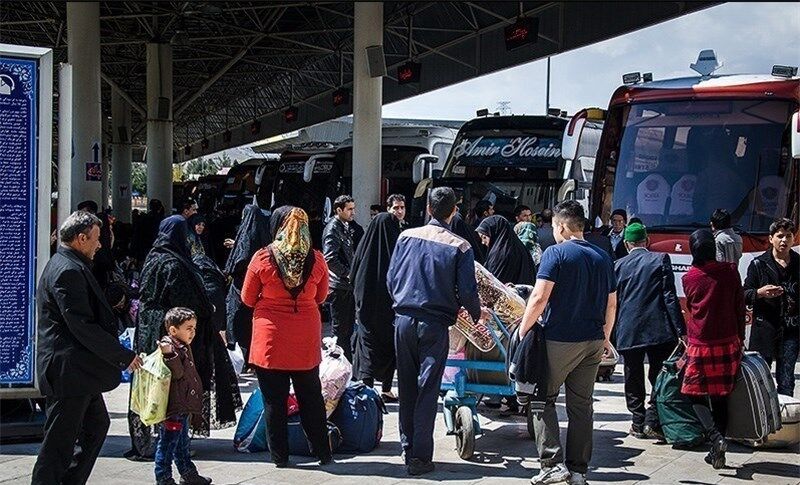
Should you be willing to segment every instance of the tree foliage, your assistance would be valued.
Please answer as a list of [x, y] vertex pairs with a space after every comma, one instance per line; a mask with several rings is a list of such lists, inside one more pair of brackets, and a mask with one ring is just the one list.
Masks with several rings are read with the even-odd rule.
[[147, 194], [147, 182], [146, 163], [134, 162], [132, 165], [131, 179], [132, 189], [133, 192], [138, 192], [141, 194]]

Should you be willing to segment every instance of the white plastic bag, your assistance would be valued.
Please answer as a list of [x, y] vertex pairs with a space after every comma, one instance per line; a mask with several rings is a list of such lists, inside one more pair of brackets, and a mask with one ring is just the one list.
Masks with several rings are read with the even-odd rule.
[[228, 354], [234, 370], [237, 376], [241, 375], [243, 369], [245, 364], [244, 359], [243, 352], [238, 343], [235, 343], [235, 347], [232, 351], [229, 347], [227, 350]]
[[351, 364], [343, 354], [343, 349], [336, 345], [336, 337], [327, 337], [322, 340], [324, 346], [322, 360], [319, 371], [323, 397], [325, 401], [326, 411], [328, 418], [333, 413], [352, 376], [352, 368]]
[[139, 415], [141, 421], [146, 427], [165, 421], [168, 404], [171, 379], [171, 371], [166, 365], [161, 351], [158, 347], [154, 352], [146, 356], [142, 353], [143, 364], [138, 370], [134, 372], [131, 393], [130, 410]]

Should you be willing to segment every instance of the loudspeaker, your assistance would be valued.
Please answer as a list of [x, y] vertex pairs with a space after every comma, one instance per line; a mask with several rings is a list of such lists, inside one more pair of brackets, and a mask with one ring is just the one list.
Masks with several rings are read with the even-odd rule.
[[118, 129], [118, 142], [121, 143], [126, 143], [128, 142], [128, 138], [127, 127], [123, 126], [119, 126]]
[[157, 118], [163, 120], [167, 120], [170, 118], [171, 106], [171, 102], [169, 98], [165, 97], [159, 97], [158, 99], [157, 114]]
[[378, 45], [374, 46], [370, 46], [365, 48], [367, 59], [367, 64], [369, 75], [374, 78], [381, 77], [386, 75], [386, 67], [383, 49], [383, 45]]

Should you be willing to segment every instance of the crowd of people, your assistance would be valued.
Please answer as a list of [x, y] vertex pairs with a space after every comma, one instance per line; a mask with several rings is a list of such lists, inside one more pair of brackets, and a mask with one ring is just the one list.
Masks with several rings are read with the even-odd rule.
[[[681, 312], [670, 255], [650, 251], [647, 227], [621, 210], [613, 211], [608, 228], [593, 230], [579, 203], [569, 200], [535, 214], [526, 205], [516, 207], [512, 220], [496, 214], [490, 201], [480, 201], [466, 220], [460, 215], [455, 191], [444, 186], [430, 190], [427, 209], [430, 222], [422, 227], [408, 228], [404, 196], [392, 194], [383, 206], [371, 207], [371, 222], [365, 231], [355, 223], [356, 200], [346, 194], [337, 198], [327, 223], [297, 207], [244, 207], [237, 227], [220, 214], [200, 215], [193, 200], [181, 202], [176, 214], [167, 217], [162, 203], [152, 199], [147, 214], [137, 214], [127, 237], [115, 239], [114, 218], [88, 200], [59, 228], [59, 243], [38, 284], [39, 340], [37, 361], [42, 393], [48, 398], [45, 436], [33, 474], [33, 483], [86, 483], [110, 424], [102, 394], [118, 386], [121, 370], [135, 371], [143, 364], [139, 354], [162, 353], [173, 374], [167, 420], [149, 427], [132, 411], [128, 416], [131, 445], [127, 459], [154, 462], [156, 483], [171, 484], [173, 460], [184, 484], [208, 484], [190, 459], [189, 438], [234, 425], [243, 402], [228, 351], [240, 347], [262, 390], [271, 460], [279, 467], [288, 466], [287, 399], [292, 385], [299, 405], [302, 425], [321, 466], [332, 461], [319, 375], [322, 336], [334, 336], [353, 367], [353, 378], [373, 388], [380, 381], [383, 401], [399, 403], [400, 438], [407, 471], [413, 477], [433, 471], [433, 432], [448, 347], [448, 330], [462, 307], [477, 321], [490, 315], [480, 306], [474, 264], [479, 262], [503, 284], [533, 286], [518, 333], [521, 339], [539, 324], [546, 339], [547, 400], [533, 419], [541, 470], [531, 483], [584, 483], [592, 452], [592, 401], [598, 365], [614, 344], [624, 359], [625, 399], [632, 416], [630, 435], [640, 439], [664, 439], [652, 396], [646, 396], [644, 361], [649, 362], [648, 380], [653, 384], [663, 361], [681, 344], [686, 356], [682, 392], [690, 398], [712, 448], [705, 460], [716, 468], [725, 466], [725, 399], [733, 387], [743, 349], [746, 304], [755, 309], [749, 347], [775, 363], [779, 393], [792, 395], [800, 338], [797, 307], [800, 258], [792, 249], [797, 229], [789, 219], [776, 220], [770, 228], [770, 249], [750, 263], [743, 284], [736, 267], [742, 255], [742, 239], [731, 229], [730, 216], [722, 208], [710, 216], [710, 229], [699, 229], [690, 236], [691, 268], [683, 277], [687, 313]], [[565, 447], [561, 442], [555, 402], [564, 383], [569, 424]], [[129, 326], [136, 327], [133, 349], [124, 348], [116, 337]]]

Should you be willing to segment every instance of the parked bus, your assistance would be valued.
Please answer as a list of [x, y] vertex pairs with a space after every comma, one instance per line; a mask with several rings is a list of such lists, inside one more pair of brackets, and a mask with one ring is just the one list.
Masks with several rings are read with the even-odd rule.
[[325, 220], [330, 216], [333, 201], [339, 195], [346, 193], [350, 189], [344, 179], [343, 168], [335, 162], [335, 144], [310, 142], [290, 147], [281, 154], [273, 184], [273, 197], [271, 207], [277, 207], [285, 205], [293, 205], [304, 209], [312, 219], [319, 217]]
[[597, 157], [592, 194], [591, 217], [606, 223], [615, 208], [625, 209], [629, 217], [639, 217], [647, 227], [651, 242], [651, 250], [670, 253], [679, 296], [683, 296], [681, 277], [691, 265], [689, 235], [696, 229], [709, 227], [710, 216], [715, 209], [722, 208], [730, 211], [735, 230], [743, 237], [744, 253], [738, 269], [743, 276], [752, 259], [768, 248], [768, 227], [777, 218], [788, 217], [798, 221], [798, 159], [800, 155], [800, 123], [798, 116], [800, 85], [796, 68], [776, 66], [771, 75], [713, 75], [718, 65], [714, 51], [703, 51], [693, 67], [701, 76], [642, 82], [637, 72], [623, 76], [626, 84], [617, 89], [611, 99]]
[[223, 209], [232, 209], [243, 210], [244, 206], [256, 201], [261, 208], [269, 208], [272, 197], [271, 188], [277, 172], [278, 162], [278, 156], [273, 154], [265, 154], [264, 157], [248, 159], [230, 168], [225, 176], [225, 181], [222, 187], [219, 202]]
[[[405, 195], [408, 205], [412, 201], [416, 185], [413, 179], [413, 168], [415, 161], [425, 158], [430, 165], [430, 170], [439, 171], [443, 169], [445, 159], [451, 148], [457, 133], [456, 129], [442, 126], [422, 125], [390, 125], [382, 127], [382, 146], [381, 157], [382, 163], [380, 200], [372, 202], [384, 204], [388, 196], [395, 193]], [[346, 177], [351, 181], [352, 173], [352, 136], [342, 143], [336, 153], [337, 162], [345, 168]]]
[[[593, 153], [596, 152], [598, 137], [591, 134], [601, 126], [601, 120], [588, 120], [587, 115], [582, 115], [579, 130], [566, 137], [566, 130], [570, 122], [563, 112], [557, 115], [539, 116], [490, 116], [473, 119], [462, 126], [447, 159], [442, 176], [428, 179], [430, 186], [451, 186], [463, 200], [460, 209], [465, 219], [479, 200], [486, 199], [493, 203], [495, 212], [513, 220], [513, 210], [518, 205], [526, 205], [536, 212], [554, 206], [560, 195], [586, 199], [585, 187], [586, 177], [590, 178], [593, 171]], [[562, 138], [573, 148], [569, 161], [562, 157]], [[421, 185], [416, 192], [419, 197], [424, 197], [425, 191]], [[577, 180], [585, 182], [581, 187], [574, 185]], [[568, 179], [572, 184], [564, 186]]]
[[[332, 215], [332, 202], [339, 195], [352, 193], [352, 137], [338, 146], [331, 143], [307, 143], [290, 148], [281, 155], [277, 178], [274, 185], [274, 206], [289, 204], [304, 208], [311, 215], [320, 215], [324, 221]], [[413, 197], [415, 186], [412, 174], [414, 165], [427, 156], [432, 170], [441, 170], [444, 158], [450, 149], [456, 134], [456, 129], [438, 126], [403, 125], [399, 126], [384, 126], [382, 130], [382, 167], [381, 200], [369, 203], [383, 203], [389, 194], [398, 193], [405, 195], [409, 205]], [[368, 201], [356, 201], [365, 209]], [[442, 161], [436, 166], [436, 159]]]

